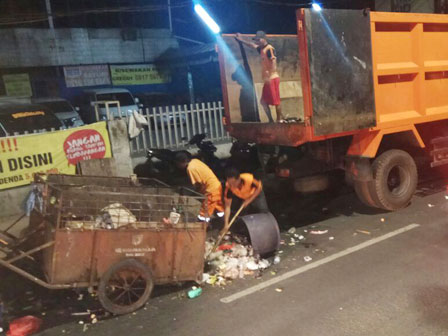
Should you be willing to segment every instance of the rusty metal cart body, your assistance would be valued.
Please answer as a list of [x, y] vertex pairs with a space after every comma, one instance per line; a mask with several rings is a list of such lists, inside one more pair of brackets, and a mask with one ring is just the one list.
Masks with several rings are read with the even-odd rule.
[[[2, 248], [15, 252], [7, 258], [0, 260], [0, 264], [49, 289], [72, 288], [97, 288], [100, 301], [107, 310], [117, 314], [132, 312], [145, 304], [151, 293], [154, 284], [163, 284], [193, 280], [198, 281], [202, 278], [206, 232], [205, 224], [196, 221], [203, 196], [185, 188], [180, 188], [176, 191], [157, 180], [136, 181], [128, 178], [50, 175], [44, 180], [40, 177], [43, 199], [41, 209], [33, 211], [31, 218], [26, 250], [13, 248], [25, 245], [12, 242]], [[23, 258], [34, 258], [42, 264], [45, 279], [41, 279], [12, 264]]]

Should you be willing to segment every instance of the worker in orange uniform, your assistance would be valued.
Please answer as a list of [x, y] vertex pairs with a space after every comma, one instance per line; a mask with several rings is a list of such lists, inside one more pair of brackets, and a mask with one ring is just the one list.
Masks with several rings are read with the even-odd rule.
[[273, 122], [270, 105], [276, 106], [277, 122], [283, 122], [285, 121], [282, 113], [280, 97], [280, 88], [279, 90], [280, 78], [277, 69], [277, 58], [275, 49], [267, 40], [266, 33], [262, 31], [257, 31], [256, 35], [253, 39], [254, 42], [245, 41], [238, 32], [236, 35], [236, 39], [241, 43], [257, 50], [261, 57], [262, 77], [264, 84], [262, 92], [261, 103], [270, 122]]
[[203, 221], [209, 222], [211, 217], [216, 210], [218, 217], [222, 217], [224, 214], [224, 209], [222, 201], [222, 187], [221, 183], [211, 169], [203, 162], [197, 159], [190, 159], [186, 153], [180, 152], [176, 154], [175, 160], [177, 165], [181, 169], [186, 169], [191, 182], [197, 191], [203, 194], [206, 198], [203, 203], [198, 218]]
[[234, 168], [228, 168], [225, 173], [226, 179], [226, 185], [224, 195], [224, 202], [225, 206], [224, 213], [224, 228], [222, 232], [228, 227], [230, 217], [232, 201], [234, 198], [238, 198], [242, 200], [242, 205], [244, 208], [248, 208], [249, 212], [254, 213], [270, 213], [263, 190], [262, 182], [254, 178], [253, 174], [247, 173], [240, 174], [238, 170]]

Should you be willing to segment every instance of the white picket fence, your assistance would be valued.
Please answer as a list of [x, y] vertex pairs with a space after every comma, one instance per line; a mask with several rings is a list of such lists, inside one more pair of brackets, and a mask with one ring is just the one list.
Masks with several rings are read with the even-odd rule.
[[140, 110], [140, 113], [148, 120], [148, 127], [145, 127], [139, 136], [131, 140], [131, 153], [135, 155], [141, 154], [148, 148], [184, 148], [188, 142], [195, 134], [202, 133], [206, 133], [208, 139], [214, 142], [227, 142], [232, 140], [223, 125], [224, 108], [221, 102], [209, 102], [207, 103], [159, 107], [150, 109]]

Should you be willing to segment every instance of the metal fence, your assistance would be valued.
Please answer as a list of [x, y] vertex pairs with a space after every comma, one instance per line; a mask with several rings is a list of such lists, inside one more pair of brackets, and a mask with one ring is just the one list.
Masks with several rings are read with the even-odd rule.
[[202, 133], [207, 133], [207, 138], [215, 142], [228, 142], [231, 138], [224, 128], [223, 122], [224, 108], [221, 101], [197, 104], [158, 107], [139, 111], [148, 120], [148, 126], [135, 138], [131, 140], [131, 153], [136, 154], [142, 153], [147, 148], [177, 148], [186, 147], [187, 143], [195, 134]]

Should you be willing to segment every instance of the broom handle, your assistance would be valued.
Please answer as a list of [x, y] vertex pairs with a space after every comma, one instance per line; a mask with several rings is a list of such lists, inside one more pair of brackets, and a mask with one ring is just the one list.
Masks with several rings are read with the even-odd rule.
[[222, 240], [224, 236], [225, 236], [232, 225], [235, 221], [236, 219], [244, 208], [244, 207], [242, 204], [241, 206], [232, 219], [227, 227], [224, 231], [218, 238], [211, 252], [211, 253], [215, 252], [216, 249]]

